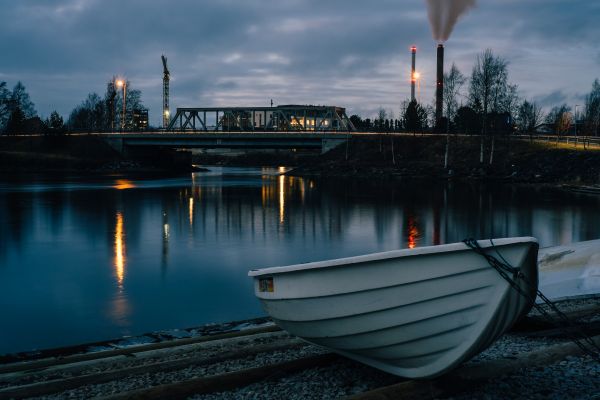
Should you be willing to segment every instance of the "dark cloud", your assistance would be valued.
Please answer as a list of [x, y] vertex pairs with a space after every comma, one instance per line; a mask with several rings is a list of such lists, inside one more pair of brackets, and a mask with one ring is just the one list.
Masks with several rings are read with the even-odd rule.
[[546, 95], [538, 96], [534, 99], [536, 103], [543, 107], [550, 107], [558, 105], [565, 103], [568, 97], [564, 92], [560, 91], [554, 91]]
[[[39, 111], [46, 116], [55, 108], [65, 115], [91, 91], [102, 93], [108, 80], [115, 74], [126, 76], [134, 87], [141, 89], [153, 123], [159, 124], [162, 88], [161, 54], [167, 54], [172, 75], [172, 106], [193, 106], [267, 104], [272, 97], [277, 103], [337, 104], [364, 115], [374, 114], [380, 106], [398, 112], [400, 103], [409, 95], [409, 46], [419, 45], [418, 67], [423, 73], [422, 100], [428, 102], [433, 93], [435, 44], [431, 38], [424, 1], [379, 0], [370, 1], [323, 0], [177, 0], [24, 0], [4, 3], [0, 10], [0, 78], [12, 85], [18, 80], [24, 81]], [[477, 8], [459, 23], [447, 45], [448, 62], [454, 61], [464, 73], [469, 74], [476, 54], [488, 47], [510, 61], [511, 79], [518, 82], [523, 96], [542, 99], [550, 105], [552, 92], [561, 101], [570, 101], [579, 93], [587, 92], [598, 72], [600, 27], [596, 20], [600, 10], [597, 2], [546, 0], [482, 0]]]

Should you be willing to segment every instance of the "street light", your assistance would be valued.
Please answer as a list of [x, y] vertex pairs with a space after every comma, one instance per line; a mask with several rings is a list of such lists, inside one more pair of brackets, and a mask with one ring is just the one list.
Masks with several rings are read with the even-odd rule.
[[123, 101], [121, 125], [121, 130], [124, 131], [125, 129], [126, 108], [126, 92], [127, 84], [125, 80], [120, 79], [116, 81], [116, 86], [123, 89]]
[[574, 120], [575, 126], [575, 136], [577, 136], [577, 121], [578, 111], [579, 105], [575, 105], [575, 117], [574, 115], [575, 122]]

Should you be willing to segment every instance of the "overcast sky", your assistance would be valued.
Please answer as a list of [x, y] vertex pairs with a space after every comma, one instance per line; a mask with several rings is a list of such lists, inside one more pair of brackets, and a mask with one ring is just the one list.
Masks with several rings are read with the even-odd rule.
[[[400, 103], [410, 95], [410, 46], [415, 43], [419, 48], [417, 67], [422, 73], [421, 100], [430, 104], [434, 85], [435, 43], [431, 37], [424, 0], [15, 0], [2, 0], [0, 8], [0, 79], [12, 87], [19, 79], [25, 84], [39, 113], [45, 118], [54, 108], [65, 116], [92, 91], [103, 95], [106, 85], [113, 75], [125, 76], [133, 87], [142, 90], [142, 99], [150, 111], [151, 124], [160, 125], [162, 86], [161, 54], [166, 54], [171, 72], [171, 107], [244, 106], [266, 106], [272, 98], [276, 104], [326, 104], [347, 107], [349, 115], [373, 116], [381, 106], [399, 115]], [[487, 47], [508, 60], [511, 81], [518, 84], [522, 96], [535, 99], [544, 107], [564, 103], [581, 105], [595, 78], [600, 78], [600, 1], [593, 0], [480, 0], [478, 7], [460, 21], [446, 47], [447, 67], [454, 61], [463, 73], [470, 74], [476, 55]]]

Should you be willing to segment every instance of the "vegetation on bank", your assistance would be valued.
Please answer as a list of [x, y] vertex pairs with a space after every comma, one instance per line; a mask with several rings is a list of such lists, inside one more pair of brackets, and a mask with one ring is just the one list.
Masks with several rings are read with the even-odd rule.
[[16, 137], [0, 136], [0, 171], [11, 172], [40, 172], [63, 171], [85, 171], [104, 170], [117, 169], [125, 161], [115, 150], [99, 138], [91, 136], [20, 136]]
[[[369, 178], [383, 178], [398, 177], [415, 178], [504, 180], [509, 182], [532, 183], [570, 183], [593, 184], [600, 183], [600, 150], [583, 149], [582, 145], [557, 146], [554, 142], [539, 142], [513, 138], [509, 136], [501, 137], [495, 139], [464, 136], [449, 136], [448, 143], [445, 136], [428, 135], [424, 136], [408, 136], [374, 135], [370, 137], [352, 138], [345, 144], [300, 166], [291, 172], [292, 175], [313, 176], [347, 176]], [[447, 148], [447, 167], [445, 169]]]

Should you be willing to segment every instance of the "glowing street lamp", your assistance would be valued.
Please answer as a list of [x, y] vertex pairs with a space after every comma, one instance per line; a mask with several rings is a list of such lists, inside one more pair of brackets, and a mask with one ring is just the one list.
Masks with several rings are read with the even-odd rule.
[[126, 108], [126, 92], [127, 84], [125, 80], [120, 79], [116, 81], [116, 86], [123, 89], [123, 102], [122, 113], [121, 126], [121, 130], [124, 131], [125, 129]]

